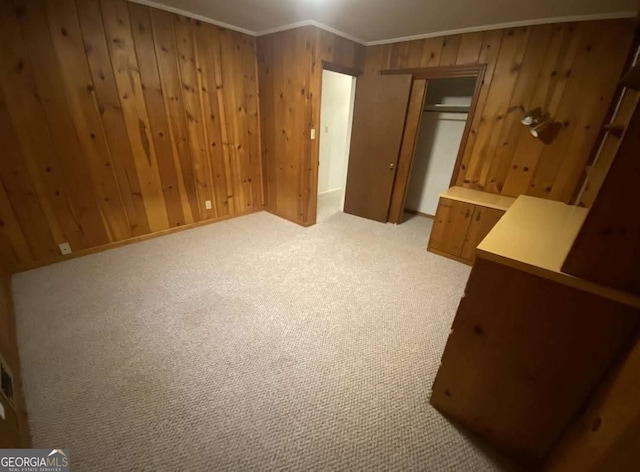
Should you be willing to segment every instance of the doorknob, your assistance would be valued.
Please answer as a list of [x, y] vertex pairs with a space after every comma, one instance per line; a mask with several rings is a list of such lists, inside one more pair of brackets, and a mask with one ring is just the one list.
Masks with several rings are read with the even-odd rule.
[[390, 163], [389, 165], [389, 169], [392, 170], [394, 169], [395, 165], [394, 163]]

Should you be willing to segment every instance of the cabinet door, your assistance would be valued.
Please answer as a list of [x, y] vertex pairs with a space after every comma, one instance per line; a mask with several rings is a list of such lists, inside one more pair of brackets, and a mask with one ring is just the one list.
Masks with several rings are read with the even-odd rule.
[[480, 206], [476, 206], [474, 213], [469, 226], [461, 253], [461, 258], [468, 260], [472, 262], [475, 256], [475, 250], [478, 245], [486, 236], [505, 213], [504, 211]]
[[475, 206], [472, 204], [441, 198], [436, 213], [429, 243], [429, 249], [448, 254], [458, 258], [460, 257]]

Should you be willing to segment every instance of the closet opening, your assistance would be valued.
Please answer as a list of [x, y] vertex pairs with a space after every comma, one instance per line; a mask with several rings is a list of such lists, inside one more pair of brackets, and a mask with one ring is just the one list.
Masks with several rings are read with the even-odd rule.
[[319, 153], [317, 209], [316, 222], [321, 222], [326, 220], [336, 213], [343, 211], [351, 134], [355, 94], [355, 84], [356, 80], [354, 76], [334, 71], [324, 68], [322, 74], [321, 100], [319, 133]]
[[469, 117], [478, 77], [429, 78], [426, 85], [426, 92], [417, 131], [417, 136], [407, 188], [402, 222], [413, 216], [434, 217], [439, 202], [439, 194], [450, 187], [461, 145]]

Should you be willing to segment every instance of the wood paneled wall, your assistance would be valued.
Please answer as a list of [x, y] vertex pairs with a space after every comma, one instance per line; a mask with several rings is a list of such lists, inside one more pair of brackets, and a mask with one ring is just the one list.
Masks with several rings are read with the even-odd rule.
[[[260, 209], [263, 202], [255, 38], [122, 0], [7, 0], [0, 2], [0, 140], [3, 154], [0, 160], [0, 257], [14, 270], [49, 262], [60, 257], [58, 245], [68, 241], [74, 253], [195, 223], [229, 217]], [[206, 200], [212, 201], [212, 209], [205, 208]]]
[[316, 216], [317, 182], [319, 141], [310, 139], [311, 129], [319, 129], [323, 61], [351, 69], [361, 70], [365, 47], [314, 27], [304, 27], [258, 38], [258, 63], [260, 74], [260, 97], [264, 175], [266, 208], [273, 213], [290, 220], [305, 225], [315, 224]]
[[0, 421], [0, 448], [21, 448], [30, 447], [31, 443], [22, 388], [17, 340], [12, 298], [10, 273], [0, 263], [0, 353], [13, 375], [14, 399], [14, 405], [11, 405], [0, 393], [0, 402], [4, 408], [6, 418]]
[[[487, 68], [470, 135], [464, 150], [460, 171], [456, 178], [456, 185], [512, 196], [526, 194], [569, 202], [582, 178], [587, 159], [604, 119], [631, 44], [633, 35], [633, 19], [557, 24], [489, 31], [368, 47], [366, 52], [365, 73], [372, 74], [381, 70], [486, 63]], [[526, 127], [520, 124], [523, 109], [541, 107], [563, 126], [552, 144], [545, 145], [531, 135]]]

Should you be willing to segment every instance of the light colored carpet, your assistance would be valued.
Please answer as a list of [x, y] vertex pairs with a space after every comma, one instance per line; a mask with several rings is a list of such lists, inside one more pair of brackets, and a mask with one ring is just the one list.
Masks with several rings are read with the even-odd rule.
[[74, 471], [157, 470], [403, 470], [493, 471], [500, 466], [431, 407], [427, 398], [470, 268], [425, 252], [431, 220], [416, 217], [401, 226], [384, 225], [338, 212], [312, 228], [302, 228], [267, 213], [259, 213], [15, 275], [13, 283], [27, 404], [35, 447], [69, 447]]

